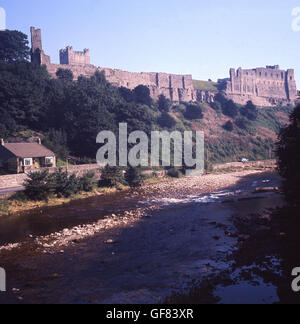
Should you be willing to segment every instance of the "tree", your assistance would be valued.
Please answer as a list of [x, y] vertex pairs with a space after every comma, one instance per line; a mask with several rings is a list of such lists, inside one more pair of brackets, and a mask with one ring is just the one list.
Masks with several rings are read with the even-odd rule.
[[172, 117], [169, 113], [165, 112], [164, 111], [158, 119], [158, 122], [161, 127], [172, 128], [175, 126], [176, 126], [177, 123], [174, 117]]
[[291, 124], [280, 131], [279, 137], [279, 141], [276, 148], [277, 162], [280, 175], [285, 179], [284, 188], [285, 193], [289, 201], [299, 204], [300, 190], [300, 171], [299, 167], [300, 163], [300, 106], [298, 106], [290, 116], [290, 120]]
[[258, 116], [258, 110], [256, 106], [251, 102], [253, 101], [248, 101], [245, 107], [241, 109], [241, 114], [250, 120], [253, 121], [257, 120]]
[[92, 171], [85, 173], [81, 178], [79, 178], [78, 182], [79, 186], [79, 190], [82, 191], [89, 192], [93, 190], [96, 185], [95, 175], [96, 174]]
[[169, 112], [171, 107], [171, 101], [167, 99], [164, 95], [160, 95], [158, 101], [158, 108], [160, 112]]
[[242, 118], [238, 118], [235, 122], [236, 125], [241, 129], [246, 130], [248, 127], [248, 123], [249, 123], [245, 118], [241, 117]]
[[5, 31], [0, 31], [0, 63], [9, 63], [20, 62], [29, 60], [30, 54], [30, 50], [28, 46], [28, 40], [26, 35], [18, 31], [11, 31], [7, 30]]
[[53, 94], [50, 90], [50, 77], [45, 67], [41, 67], [27, 62], [17, 62], [19, 63], [0, 64], [0, 110], [6, 111], [8, 115], [18, 126], [22, 126], [33, 129], [41, 129], [41, 121], [42, 119], [46, 120], [47, 112], [51, 98]]
[[123, 182], [124, 177], [123, 176], [123, 172], [121, 168], [117, 167], [112, 167], [108, 165], [101, 171], [101, 181], [104, 186], [109, 187], [113, 187]]
[[72, 82], [74, 78], [73, 72], [72, 71], [68, 69], [63, 69], [61, 68], [57, 70], [56, 75], [58, 78], [60, 80], [64, 82]]
[[119, 90], [119, 92], [121, 96], [125, 101], [129, 103], [134, 102], [135, 98], [132, 90], [129, 89], [124, 87], [120, 87]]
[[49, 174], [48, 170], [43, 170], [45, 171], [37, 172], [33, 172], [28, 174], [28, 178], [24, 183], [25, 190], [24, 192], [26, 197], [31, 200], [38, 201], [44, 200], [48, 200], [49, 196], [51, 193], [52, 188], [51, 183], [51, 181], [49, 181]]
[[211, 104], [211, 106], [215, 111], [219, 113], [222, 112], [222, 104], [218, 101], [217, 100], [215, 101]]
[[223, 114], [230, 117], [234, 118], [238, 115], [239, 111], [238, 106], [231, 100], [229, 100], [223, 107]]
[[43, 139], [43, 144], [48, 148], [54, 152], [55, 152], [57, 158], [62, 159], [60, 160], [66, 161], [70, 154], [67, 144], [67, 135], [65, 131], [51, 128], [47, 134], [46, 135], [44, 141]]
[[205, 116], [203, 116], [202, 106], [198, 104], [186, 104], [186, 111], [184, 115], [186, 118], [192, 120], [197, 119], [201, 119]]
[[142, 186], [144, 182], [144, 178], [141, 172], [141, 168], [136, 167], [132, 167], [130, 166], [127, 170], [125, 174], [125, 179], [127, 183], [128, 183], [130, 187], [140, 187]]
[[143, 104], [149, 106], [153, 105], [152, 104], [152, 99], [150, 95], [150, 91], [148, 87], [143, 85], [138, 85], [133, 91], [134, 96], [135, 98], [135, 102], [139, 104]]
[[223, 128], [228, 131], [231, 132], [233, 131], [234, 127], [233, 123], [231, 121], [227, 121], [224, 125]]

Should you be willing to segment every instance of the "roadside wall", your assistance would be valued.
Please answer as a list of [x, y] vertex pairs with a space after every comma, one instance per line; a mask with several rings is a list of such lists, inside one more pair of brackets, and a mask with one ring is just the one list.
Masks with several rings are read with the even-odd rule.
[[239, 168], [258, 167], [262, 167], [266, 168], [271, 167], [275, 167], [276, 165], [276, 160], [265, 160], [263, 161], [253, 161], [245, 163], [240, 162], [236, 162], [221, 164], [217, 164], [213, 165], [213, 170], [220, 170], [225, 169], [223, 170], [234, 168]]

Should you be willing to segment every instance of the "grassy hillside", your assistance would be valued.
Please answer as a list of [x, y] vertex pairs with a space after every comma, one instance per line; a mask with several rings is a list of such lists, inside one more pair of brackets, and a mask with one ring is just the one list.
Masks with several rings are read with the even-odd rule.
[[[214, 163], [238, 161], [242, 158], [247, 158], [250, 160], [260, 160], [274, 158], [274, 153], [275, 145], [280, 128], [288, 123], [289, 119], [289, 115], [293, 109], [290, 107], [264, 108], [258, 110], [258, 118], [254, 121], [248, 121], [247, 129], [242, 129], [235, 124], [236, 120], [227, 116], [220, 112], [216, 112], [213, 108], [203, 103], [201, 107], [204, 116], [203, 119], [193, 120], [187, 120], [184, 115], [184, 104], [174, 107], [172, 114], [177, 120], [176, 129], [197, 130], [204, 131], [206, 143], [206, 156], [207, 160], [210, 164]], [[224, 124], [230, 120], [233, 125], [233, 131], [228, 131], [224, 129]]]
[[197, 89], [207, 91], [218, 92], [218, 83], [212, 82], [207, 81], [193, 80], [193, 84], [195, 89]]

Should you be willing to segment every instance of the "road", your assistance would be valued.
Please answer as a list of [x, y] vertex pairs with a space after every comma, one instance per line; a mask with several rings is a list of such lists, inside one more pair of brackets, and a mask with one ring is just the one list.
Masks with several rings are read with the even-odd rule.
[[12, 187], [8, 188], [0, 189], [0, 195], [4, 195], [5, 194], [17, 192], [25, 190], [24, 189], [24, 187], [23, 186], [20, 186], [16, 187]]

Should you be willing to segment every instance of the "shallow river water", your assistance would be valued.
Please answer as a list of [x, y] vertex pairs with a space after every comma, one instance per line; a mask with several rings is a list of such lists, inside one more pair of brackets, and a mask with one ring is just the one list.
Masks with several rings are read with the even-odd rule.
[[[119, 193], [99, 204], [100, 198], [94, 198], [84, 202], [75, 202], [70, 205], [46, 210], [41, 213], [30, 213], [21, 217], [13, 217], [0, 220], [0, 244], [20, 242], [30, 235], [45, 235], [61, 229], [95, 221], [111, 212], [121, 212], [133, 207], [155, 204], [160, 204], [160, 209], [154, 211], [133, 226], [120, 229], [111, 229], [87, 239], [82, 244], [65, 248], [62, 254], [48, 255], [37, 255], [30, 251], [9, 252], [0, 260], [0, 264], [7, 269], [8, 281], [8, 292], [4, 295], [0, 293], [0, 302], [11, 303], [19, 302], [38, 303], [152, 303], [174, 302], [215, 303], [270, 303], [279, 302], [276, 288], [259, 276], [255, 280], [237, 279], [244, 268], [233, 269], [234, 259], [230, 258], [238, 248], [239, 234], [234, 221], [235, 217], [246, 218], [255, 214], [264, 214], [268, 210], [281, 206], [285, 203], [280, 195], [272, 193], [256, 195], [248, 194], [253, 186], [252, 181], [247, 186], [233, 190], [175, 199], [156, 197], [147, 200], [134, 198], [127, 193]], [[199, 288], [204, 280], [218, 280], [205, 289]], [[108, 239], [113, 239], [115, 244], [103, 244]], [[112, 203], [117, 198], [119, 203], [113, 207]]]

